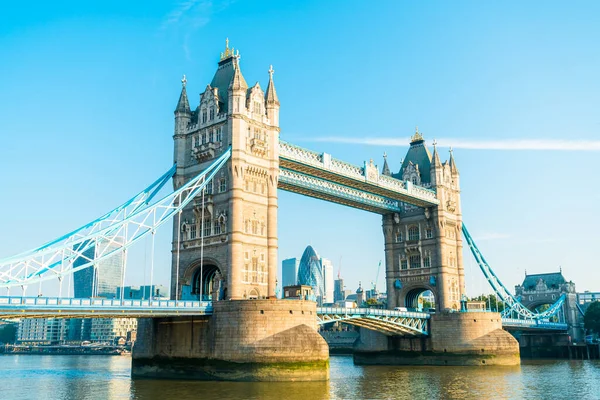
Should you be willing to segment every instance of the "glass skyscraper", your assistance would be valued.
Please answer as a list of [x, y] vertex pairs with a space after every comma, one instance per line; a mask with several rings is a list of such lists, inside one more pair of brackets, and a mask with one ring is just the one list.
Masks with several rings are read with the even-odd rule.
[[330, 260], [320, 258], [312, 246], [308, 246], [305, 250], [300, 260], [298, 271], [298, 275], [297, 284], [302, 285], [307, 285], [312, 287], [318, 303], [320, 304], [329, 303], [333, 303], [333, 266]]
[[[93, 265], [78, 271], [74, 272], [74, 298], [89, 298], [94, 297], [115, 298], [117, 294], [117, 289], [121, 284], [123, 269], [123, 252], [118, 250], [114, 255], [108, 258], [94, 263]], [[122, 239], [116, 237], [113, 242], [106, 242], [96, 246], [92, 246], [84, 251], [82, 256], [77, 258], [73, 264], [74, 268], [107, 254], [119, 248], [118, 243], [113, 243]]]

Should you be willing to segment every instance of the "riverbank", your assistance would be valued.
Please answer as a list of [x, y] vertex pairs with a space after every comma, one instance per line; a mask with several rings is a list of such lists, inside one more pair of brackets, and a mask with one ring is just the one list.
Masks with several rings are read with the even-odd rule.
[[39, 355], [114, 355], [118, 356], [125, 355], [130, 355], [130, 348], [123, 346], [97, 345], [82, 346], [62, 345], [34, 346], [12, 345], [6, 345], [1, 347], [0, 348], [0, 354]]

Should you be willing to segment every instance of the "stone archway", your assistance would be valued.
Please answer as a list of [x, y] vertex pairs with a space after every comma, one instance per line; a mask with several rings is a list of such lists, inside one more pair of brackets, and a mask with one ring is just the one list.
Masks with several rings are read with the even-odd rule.
[[198, 265], [194, 270], [191, 280], [191, 294], [202, 301], [214, 301], [223, 300], [225, 297], [225, 286], [223, 280], [222, 274], [217, 264], [207, 260], [203, 264], [201, 269]]
[[[420, 308], [426, 311], [430, 308], [437, 308], [437, 300], [435, 291], [431, 290], [430, 288], [424, 287], [417, 287], [415, 288], [409, 289], [406, 293], [404, 297], [404, 303], [406, 308], [413, 309], [418, 309]], [[427, 292], [431, 292], [433, 299], [433, 303], [431, 307], [426, 307], [419, 304], [419, 298]]]

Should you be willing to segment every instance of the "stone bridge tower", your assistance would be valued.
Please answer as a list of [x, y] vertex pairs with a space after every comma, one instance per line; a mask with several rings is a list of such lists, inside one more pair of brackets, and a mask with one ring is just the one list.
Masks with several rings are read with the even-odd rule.
[[560, 272], [525, 275], [523, 283], [515, 286], [515, 293], [517, 297], [524, 306], [533, 311], [537, 310], [542, 306], [548, 307], [553, 304], [563, 295], [565, 295], [565, 301], [561, 310], [565, 321], [569, 327], [568, 333], [574, 342], [580, 342], [584, 339], [583, 318], [582, 313], [578, 310], [577, 297], [575, 283], [566, 280], [562, 274], [562, 269]]
[[240, 56], [227, 44], [211, 82], [205, 89], [195, 110], [190, 109], [184, 75], [182, 91], [175, 112], [174, 159], [178, 166], [173, 187], [178, 188], [207, 167], [231, 146], [232, 152], [231, 159], [209, 184], [204, 194], [204, 202], [201, 194], [174, 219], [172, 257], [172, 298], [213, 300], [228, 299], [259, 299], [274, 296], [277, 272], [277, 200], [279, 121], [279, 103], [273, 81], [273, 69], [269, 68], [269, 79], [265, 93], [258, 83], [249, 88], [240, 68]]
[[388, 214], [383, 217], [383, 227], [385, 242], [387, 291], [389, 308], [400, 306], [416, 308], [419, 295], [428, 290], [434, 294], [437, 311], [448, 308], [459, 310], [461, 296], [465, 291], [461, 233], [462, 223], [459, 175], [451, 150], [449, 160], [442, 164], [434, 142], [433, 156], [429, 151], [422, 135], [417, 129], [411, 141], [410, 146], [400, 170], [397, 174], [391, 174], [386, 158], [382, 173], [406, 181], [408, 185], [418, 185], [435, 190], [439, 201], [439, 206], [425, 209], [404, 204], [402, 213], [396, 214]]

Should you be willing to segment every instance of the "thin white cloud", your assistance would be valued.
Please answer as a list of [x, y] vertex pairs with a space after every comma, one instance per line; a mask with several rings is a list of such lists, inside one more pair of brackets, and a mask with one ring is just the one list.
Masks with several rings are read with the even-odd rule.
[[[449, 138], [445, 139], [438, 139], [437, 144], [441, 147], [451, 147], [459, 149], [488, 150], [541, 150], [546, 151], [550, 150], [563, 151], [600, 151], [600, 140], [557, 139], [492, 139], [488, 140], [482, 139], [456, 139]], [[410, 141], [409, 137], [404, 138], [370, 137], [360, 138], [336, 136], [330, 136], [304, 140], [317, 142], [340, 143], [380, 146], [400, 146], [405, 147]]]
[[159, 31], [161, 35], [167, 34], [174, 35], [179, 40], [186, 59], [191, 60], [192, 54], [191, 45], [194, 41], [194, 33], [201, 28], [209, 24], [213, 15], [225, 9], [231, 4], [232, 0], [185, 0], [178, 3], [171, 11], [166, 14], [161, 23]]
[[168, 27], [181, 21], [182, 17], [192, 8], [200, 3], [210, 4], [210, 2], [199, 0], [189, 0], [178, 3], [177, 6], [166, 15], [161, 26], [161, 29], [167, 29]]

